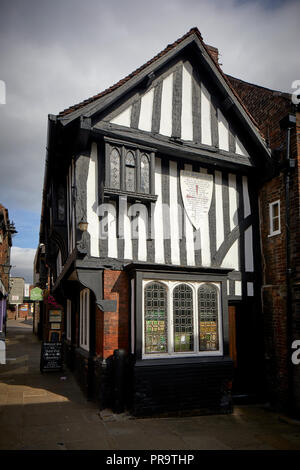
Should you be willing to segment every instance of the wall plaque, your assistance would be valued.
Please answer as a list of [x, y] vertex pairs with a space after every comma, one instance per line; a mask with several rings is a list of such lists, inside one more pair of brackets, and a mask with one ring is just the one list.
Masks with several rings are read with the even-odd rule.
[[197, 230], [200, 228], [202, 218], [207, 215], [211, 205], [213, 189], [213, 176], [209, 174], [182, 170], [180, 172], [180, 183], [182, 196], [185, 210], [190, 221]]

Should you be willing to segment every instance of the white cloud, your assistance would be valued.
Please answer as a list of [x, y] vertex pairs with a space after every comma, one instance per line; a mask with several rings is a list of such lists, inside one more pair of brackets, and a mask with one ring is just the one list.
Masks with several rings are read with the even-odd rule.
[[11, 277], [23, 277], [27, 283], [32, 283], [33, 279], [33, 263], [36, 250], [31, 248], [11, 247], [11, 265], [13, 266], [11, 270]]

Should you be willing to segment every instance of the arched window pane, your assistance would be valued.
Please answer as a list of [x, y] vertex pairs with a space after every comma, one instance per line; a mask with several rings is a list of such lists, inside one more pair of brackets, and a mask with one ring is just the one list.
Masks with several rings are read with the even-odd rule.
[[205, 284], [200, 286], [198, 292], [198, 301], [199, 323], [199, 344], [200, 350], [208, 351], [209, 350], [217, 350], [219, 341], [218, 340], [218, 291], [215, 285]]
[[125, 164], [126, 170], [126, 174], [125, 178], [126, 188], [127, 191], [135, 191], [136, 189], [136, 183], [135, 185], [136, 175], [135, 160], [134, 156], [132, 152], [128, 152], [126, 156]]
[[110, 158], [110, 186], [111, 188], [120, 189], [120, 155], [117, 149], [115, 148], [111, 151]]
[[150, 191], [150, 169], [149, 160], [148, 158], [144, 153], [141, 158], [141, 192], [144, 193], [149, 193]]
[[167, 339], [167, 290], [165, 286], [159, 283], [151, 283], [145, 287], [144, 296], [144, 311], [145, 321], [144, 326], [145, 330], [145, 354], [165, 353], [168, 350]]
[[194, 349], [193, 305], [193, 295], [192, 288], [185, 284], [180, 284], [173, 290], [173, 305], [174, 327], [174, 352], [180, 352], [193, 351]]

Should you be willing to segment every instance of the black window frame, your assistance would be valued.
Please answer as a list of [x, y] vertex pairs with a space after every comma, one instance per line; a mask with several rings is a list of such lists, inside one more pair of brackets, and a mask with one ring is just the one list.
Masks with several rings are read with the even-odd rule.
[[[155, 159], [156, 149], [139, 145], [132, 143], [105, 137], [105, 173], [104, 196], [108, 197], [125, 196], [129, 199], [136, 201], [147, 202], [155, 202], [157, 199], [157, 195], [155, 195]], [[120, 153], [120, 188], [118, 189], [111, 187], [110, 168], [111, 168], [110, 155], [114, 148]], [[134, 155], [135, 161], [135, 191], [128, 191], [126, 188], [126, 157], [129, 151]], [[147, 155], [149, 162], [149, 192], [147, 193], [143, 192], [141, 185], [141, 159], [143, 155]]]

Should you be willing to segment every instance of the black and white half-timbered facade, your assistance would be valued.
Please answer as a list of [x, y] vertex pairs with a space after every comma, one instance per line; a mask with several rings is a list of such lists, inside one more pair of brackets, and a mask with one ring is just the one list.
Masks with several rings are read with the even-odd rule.
[[[260, 293], [260, 252], [257, 190], [270, 164], [270, 153], [253, 120], [241, 102], [213, 56], [213, 49], [205, 45], [198, 30], [194, 28], [152, 60], [106, 91], [49, 119], [48, 145], [40, 241], [46, 245], [46, 260], [51, 269], [52, 293], [65, 308], [65, 358], [89, 393], [96, 395], [102, 406], [114, 406], [116, 378], [122, 399], [135, 415], [193, 409], [204, 411], [229, 412], [232, 407], [231, 390], [251, 394], [259, 388], [262, 341]], [[117, 371], [123, 369], [123, 382]]]

